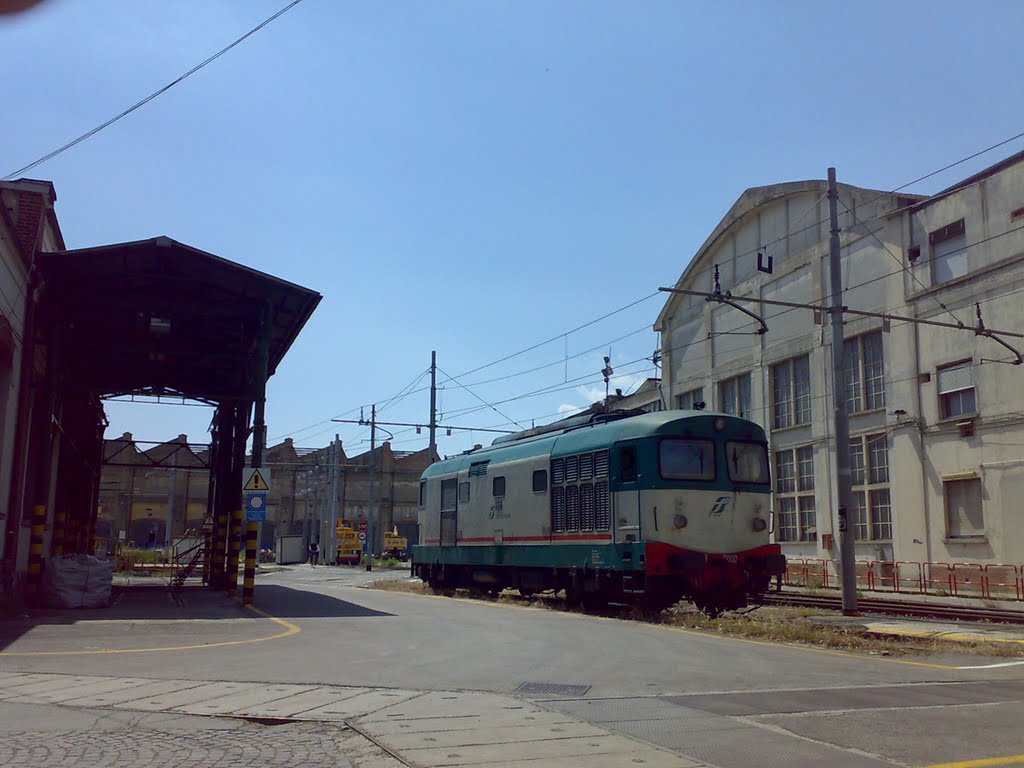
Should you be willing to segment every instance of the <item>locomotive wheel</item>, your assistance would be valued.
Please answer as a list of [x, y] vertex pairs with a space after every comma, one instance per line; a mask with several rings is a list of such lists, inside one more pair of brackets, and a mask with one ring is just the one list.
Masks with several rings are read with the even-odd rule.
[[710, 618], [714, 619], [721, 615], [724, 609], [721, 603], [716, 600], [713, 596], [703, 595], [694, 596], [693, 602], [699, 610]]

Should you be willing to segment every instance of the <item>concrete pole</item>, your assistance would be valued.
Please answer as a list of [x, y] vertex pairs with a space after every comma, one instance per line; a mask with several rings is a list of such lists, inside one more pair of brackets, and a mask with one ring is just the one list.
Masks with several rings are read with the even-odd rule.
[[830, 313], [832, 340], [834, 430], [836, 441], [836, 460], [838, 507], [838, 524], [840, 544], [840, 568], [843, 615], [856, 615], [858, 611], [856, 591], [856, 574], [854, 540], [855, 536], [849, 525], [848, 512], [853, 506], [849, 443], [849, 419], [845, 391], [842, 285], [840, 232], [838, 224], [838, 196], [835, 168], [828, 168], [828, 195], [830, 219], [830, 284], [832, 299]]

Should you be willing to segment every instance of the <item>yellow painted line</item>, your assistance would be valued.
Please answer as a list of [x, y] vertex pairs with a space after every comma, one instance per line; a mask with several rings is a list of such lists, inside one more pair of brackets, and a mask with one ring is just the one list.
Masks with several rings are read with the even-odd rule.
[[[806, 652], [823, 654], [869, 662], [888, 663], [954, 671], [962, 670], [960, 666], [906, 660], [880, 656], [871, 656], [844, 651], [809, 646], [781, 641], [762, 640], [725, 635], [669, 625], [634, 622], [655, 629], [668, 630], [697, 636], [706, 639], [737, 642]], [[467, 598], [387, 590], [376, 590], [393, 594], [399, 594], [502, 608], [545, 612], [584, 619], [613, 622], [631, 621], [632, 620], [579, 614], [568, 612], [486, 601]]]
[[238, 640], [209, 643], [143, 648], [121, 649], [102, 649], [79, 651], [64, 651], [0, 652], [0, 657], [40, 657], [148, 653], [204, 649], [260, 643], [285, 638], [298, 634], [302, 630], [299, 626], [278, 617], [272, 615], [252, 606], [245, 606], [248, 610], [283, 627], [284, 631], [268, 636]]
[[1017, 754], [1019, 755], [1000, 757], [978, 759], [937, 764], [926, 766], [923, 768], [984, 768], [988, 766], [1000, 766], [1011, 765], [1015, 763], [1024, 763], [1024, 754]]

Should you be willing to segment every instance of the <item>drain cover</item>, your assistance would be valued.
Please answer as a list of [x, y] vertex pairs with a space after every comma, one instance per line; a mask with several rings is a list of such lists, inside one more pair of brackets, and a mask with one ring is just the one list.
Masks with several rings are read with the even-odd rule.
[[538, 696], [552, 696], [581, 697], [587, 694], [591, 687], [590, 685], [532, 682], [525, 682], [518, 687], [514, 692], [518, 694]]

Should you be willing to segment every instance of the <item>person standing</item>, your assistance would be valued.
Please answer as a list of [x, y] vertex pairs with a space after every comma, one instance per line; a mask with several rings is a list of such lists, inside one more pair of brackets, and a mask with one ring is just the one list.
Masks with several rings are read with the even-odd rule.
[[318, 564], [319, 556], [319, 544], [315, 540], [310, 542], [309, 547], [309, 562], [314, 567]]

